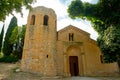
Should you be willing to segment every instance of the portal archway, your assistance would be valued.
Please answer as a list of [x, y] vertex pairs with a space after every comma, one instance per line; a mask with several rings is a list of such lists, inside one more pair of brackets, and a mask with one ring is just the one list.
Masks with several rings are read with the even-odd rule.
[[67, 74], [71, 76], [79, 76], [83, 75], [83, 68], [82, 59], [81, 48], [77, 45], [71, 45], [67, 48], [66, 52], [67, 60], [66, 64], [67, 62], [67, 71], [68, 73]]

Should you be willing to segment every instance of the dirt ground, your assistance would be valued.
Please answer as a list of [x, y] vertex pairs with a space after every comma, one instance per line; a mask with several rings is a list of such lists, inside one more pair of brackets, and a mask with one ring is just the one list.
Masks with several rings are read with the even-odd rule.
[[31, 73], [24, 72], [20, 71], [19, 66], [20, 68], [20, 64], [18, 63], [14, 64], [16, 63], [9, 64], [11, 63], [0, 63], [0, 80], [120, 80], [120, 77], [70, 77], [66, 78], [56, 77], [52, 78], [48, 77], [42, 77], [39, 75]]

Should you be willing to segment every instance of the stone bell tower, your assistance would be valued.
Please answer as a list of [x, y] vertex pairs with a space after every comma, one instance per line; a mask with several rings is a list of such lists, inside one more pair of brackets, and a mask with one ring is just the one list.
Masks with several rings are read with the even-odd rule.
[[30, 12], [28, 18], [26, 32], [25, 36], [25, 40], [23, 52], [21, 65], [21, 69], [24, 71], [32, 72], [34, 73], [38, 73], [42, 75], [43, 76], [55, 76], [57, 75], [56, 70], [56, 58], [55, 60], [56, 54], [56, 15], [54, 11], [52, 9], [41, 6], [37, 7], [36, 7], [31, 11]]

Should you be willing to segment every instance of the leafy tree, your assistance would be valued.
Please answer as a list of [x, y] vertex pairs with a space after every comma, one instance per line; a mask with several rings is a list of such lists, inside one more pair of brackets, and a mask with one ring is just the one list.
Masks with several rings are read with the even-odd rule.
[[21, 59], [22, 55], [23, 47], [24, 43], [24, 39], [25, 35], [26, 27], [24, 24], [22, 27], [18, 27], [16, 26], [12, 32], [10, 39], [10, 43], [13, 44], [13, 48], [12, 55], [14, 55], [17, 59]]
[[4, 24], [0, 35], [0, 52], [1, 50], [3, 41], [4, 31]]
[[4, 56], [8, 56], [12, 53], [13, 47], [13, 43], [10, 42], [11, 39], [10, 39], [12, 32], [17, 25], [17, 18], [15, 17], [14, 16], [11, 20], [10, 24], [9, 25], [5, 36], [3, 48], [3, 52]]
[[21, 52], [22, 54], [24, 43], [25, 35], [26, 29], [26, 25], [23, 25], [22, 28], [22, 30], [19, 35], [20, 41]]
[[120, 27], [119, 29], [120, 26], [118, 27], [111, 26], [109, 27], [105, 30], [104, 35], [103, 35], [100, 37], [98, 37], [98, 43], [103, 53], [103, 55], [105, 58], [105, 62], [113, 62], [120, 58], [120, 54], [119, 56], [120, 52], [119, 50], [120, 48], [120, 44], [119, 46], [120, 42]]
[[98, 32], [99, 36], [97, 40], [98, 44], [100, 47], [103, 54], [104, 58], [106, 62], [113, 62], [119, 60], [120, 56], [120, 44], [119, 46], [120, 42], [120, 0], [99, 0], [99, 2], [97, 4], [83, 3], [79, 0], [74, 0], [74, 2], [73, 0], [69, 6], [68, 11], [70, 17], [74, 19], [77, 17], [80, 18], [87, 19], [91, 21], [94, 29]]
[[22, 8], [23, 6], [27, 8], [25, 9], [31, 9], [31, 4], [37, 0], [0, 0], [0, 21], [1, 21], [5, 20], [6, 16], [10, 14], [14, 14], [11, 12], [15, 11], [19, 13], [21, 13], [22, 16]]
[[26, 29], [26, 25], [23, 25], [20, 32], [19, 37], [19, 52], [18, 50], [19, 53], [18, 58], [21, 59], [22, 57], [23, 50], [24, 42], [25, 35]]
[[22, 54], [24, 42], [25, 33], [26, 29], [26, 26], [24, 25], [21, 27], [16, 26], [14, 29], [13, 29], [11, 34], [9, 38], [9, 44], [13, 45], [11, 46], [12, 48], [11, 49], [11, 53], [8, 55], [4, 55], [4, 56], [0, 58], [0, 62], [15, 62], [21, 59], [22, 58]]
[[18, 26], [15, 26], [14, 29], [13, 29], [11, 34], [9, 38], [9, 43], [12, 44], [16, 43], [18, 40]]
[[18, 34], [19, 30], [18, 31], [19, 27], [17, 25], [12, 32], [12, 33], [9, 39], [10, 44], [13, 44], [12, 49], [13, 47], [12, 51], [11, 55], [12, 55], [18, 59], [19, 59], [18, 56], [19, 54], [20, 56], [19, 50], [20, 52], [19, 47], [19, 32]]

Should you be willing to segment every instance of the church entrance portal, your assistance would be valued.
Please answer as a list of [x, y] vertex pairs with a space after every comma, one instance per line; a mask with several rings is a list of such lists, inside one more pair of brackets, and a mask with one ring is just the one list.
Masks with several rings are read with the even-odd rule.
[[78, 76], [79, 74], [78, 59], [78, 57], [76, 56], [70, 56], [69, 58], [70, 70], [71, 76]]

